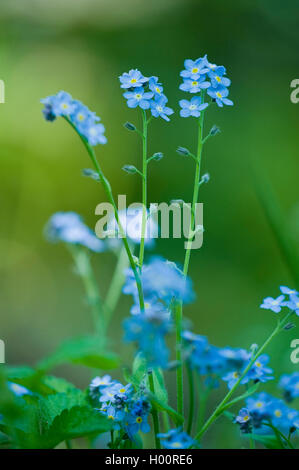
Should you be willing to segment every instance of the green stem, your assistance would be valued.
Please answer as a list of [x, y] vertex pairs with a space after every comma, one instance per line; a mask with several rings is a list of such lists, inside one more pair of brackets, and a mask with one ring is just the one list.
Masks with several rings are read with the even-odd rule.
[[111, 447], [113, 450], [114, 446], [114, 431], [112, 430], [110, 431], [111, 441]]
[[250, 434], [249, 439], [250, 449], [255, 449], [255, 442], [252, 436], [252, 434]]
[[121, 238], [123, 242], [127, 255], [129, 259], [130, 265], [133, 271], [138, 291], [139, 300], [140, 306], [141, 311], [144, 311], [144, 300], [141, 280], [140, 275], [138, 271], [125, 233], [119, 218], [118, 210], [113, 196], [110, 184], [104, 174], [98, 161], [97, 160], [93, 147], [90, 146], [88, 142], [78, 131], [75, 125], [71, 122], [69, 118], [65, 117], [66, 120], [72, 127], [76, 132], [80, 138], [85, 147], [92, 162], [98, 174], [109, 202], [112, 206], [114, 211], [116, 221], [118, 225]]
[[65, 440], [66, 448], [68, 449], [72, 449], [72, 445], [70, 440]]
[[200, 379], [202, 378], [198, 377], [198, 389], [199, 403], [198, 407], [197, 424], [197, 430], [199, 431], [204, 422], [205, 415], [207, 402], [209, 395], [210, 392], [210, 388], [204, 388], [204, 387], [201, 383]]
[[199, 441], [202, 436], [213, 422], [220, 416], [224, 408], [224, 407], [240, 384], [243, 379], [251, 368], [254, 363], [257, 359], [264, 351], [273, 339], [281, 331], [283, 327], [287, 322], [292, 313], [293, 312], [289, 312], [281, 321], [279, 321], [276, 327], [271, 334], [264, 343], [258, 350], [249, 363], [241, 375], [236, 383], [227, 394], [212, 414], [208, 419], [201, 429], [197, 434], [195, 438]]
[[143, 125], [142, 142], [143, 142], [142, 149], [142, 202], [143, 206], [142, 211], [142, 219], [141, 236], [139, 258], [139, 265], [142, 269], [144, 258], [144, 251], [145, 237], [147, 217], [147, 164], [148, 166], [147, 157], [147, 128], [148, 124], [147, 120], [146, 111], [142, 110]]
[[188, 419], [187, 432], [190, 436], [191, 435], [194, 416], [194, 385], [193, 372], [191, 368], [187, 365], [187, 369], [189, 385], [189, 408]]
[[81, 278], [84, 285], [87, 297], [88, 303], [90, 305], [93, 317], [94, 324], [96, 332], [103, 338], [105, 337], [105, 325], [106, 323], [105, 318], [106, 314], [104, 305], [100, 295], [96, 279], [94, 275], [93, 269], [91, 265], [89, 254], [85, 249], [75, 245], [68, 245], [68, 247], [74, 260], [77, 271]]
[[104, 304], [106, 312], [106, 323], [108, 327], [112, 315], [117, 305], [121, 292], [125, 277], [124, 272], [125, 268], [128, 267], [128, 260], [125, 249], [122, 247], [118, 254], [118, 258], [116, 266], [110, 285]]
[[[193, 196], [191, 210], [189, 231], [187, 248], [185, 256], [183, 271], [186, 278], [188, 272], [191, 253], [191, 234], [194, 229], [196, 206], [198, 199], [200, 176], [201, 161], [203, 142], [203, 132], [204, 112], [203, 110], [198, 122], [198, 140], [197, 147], [196, 166], [194, 180]], [[177, 369], [177, 409], [179, 413], [183, 414], [183, 374], [181, 358], [182, 342], [181, 331], [182, 333], [182, 326], [183, 310], [182, 301], [178, 305], [176, 315], [176, 351], [178, 364]], [[202, 92], [202, 100], [203, 102], [204, 92]]]
[[191, 243], [190, 241], [191, 235], [194, 230], [194, 226], [196, 214], [196, 204], [198, 200], [199, 188], [201, 168], [202, 152], [203, 146], [203, 130], [204, 114], [203, 110], [199, 119], [198, 124], [198, 139], [196, 161], [196, 165], [194, 179], [193, 197], [192, 202], [190, 219], [190, 223], [188, 241], [188, 246], [186, 251], [185, 256], [183, 271], [185, 276], [187, 276], [188, 272], [191, 253]]
[[181, 302], [177, 302], [174, 309], [175, 311], [176, 335], [176, 353], [177, 369], [176, 373], [177, 393], [177, 410], [179, 414], [184, 415], [184, 407], [183, 400], [184, 402], [183, 385], [183, 377], [182, 354], [182, 306]]
[[[160, 432], [160, 428], [158, 412], [157, 412], [156, 408], [153, 407], [151, 412], [153, 420], [155, 439], [156, 450], [161, 448], [160, 442], [160, 439], [157, 437]], [[150, 371], [149, 369], [148, 373], [150, 390], [153, 395], [155, 394], [155, 390], [153, 376], [151, 369]]]

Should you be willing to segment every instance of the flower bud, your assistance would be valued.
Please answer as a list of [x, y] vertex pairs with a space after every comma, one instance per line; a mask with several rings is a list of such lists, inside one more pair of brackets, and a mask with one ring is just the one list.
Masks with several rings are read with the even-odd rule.
[[136, 174], [137, 172], [137, 170], [135, 166], [133, 165], [124, 165], [122, 168], [124, 171], [130, 174]]
[[125, 128], [130, 131], [136, 131], [136, 127], [131, 123], [130, 122], [126, 122], [124, 125]]
[[98, 173], [97, 174], [94, 170], [90, 169], [83, 169], [82, 171], [82, 175], [86, 177], [89, 177], [97, 181], [101, 180], [100, 179]]
[[184, 156], [188, 156], [190, 155], [190, 151], [187, 149], [183, 147], [178, 147], [177, 149], [177, 153]]
[[215, 125], [213, 125], [209, 133], [211, 135], [209, 136], [214, 136], [219, 133], [221, 132], [219, 127]]
[[163, 153], [159, 152], [155, 153], [154, 153], [152, 157], [152, 159], [156, 161], [160, 161], [163, 157], [164, 156]]

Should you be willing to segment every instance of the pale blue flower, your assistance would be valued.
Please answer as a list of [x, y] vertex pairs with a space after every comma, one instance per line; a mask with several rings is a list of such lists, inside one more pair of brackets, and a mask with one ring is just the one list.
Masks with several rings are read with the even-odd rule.
[[62, 241], [66, 243], [82, 245], [95, 252], [101, 252], [105, 250], [105, 244], [102, 240], [98, 239], [92, 230], [84, 224], [82, 218], [77, 214], [73, 212], [58, 212], [52, 216], [46, 226], [45, 233], [50, 242], [55, 242]]
[[290, 300], [284, 303], [284, 306], [287, 306], [290, 310], [294, 311], [295, 314], [299, 316], [299, 296], [291, 294], [290, 296]]
[[179, 103], [182, 109], [180, 111], [180, 116], [183, 117], [190, 117], [188, 116], [198, 117], [200, 116], [200, 112], [208, 107], [208, 103], [202, 103], [201, 97], [195, 96], [197, 97], [192, 97], [190, 101], [184, 99], [179, 101]]
[[275, 313], [279, 313], [284, 305], [283, 300], [284, 302], [285, 297], [284, 295], [280, 295], [275, 299], [271, 297], [266, 297], [263, 301], [263, 302], [260, 306], [261, 308], [266, 309], [272, 310]]
[[185, 79], [184, 82], [178, 87], [183, 91], [184, 91], [192, 93], [197, 93], [201, 91], [202, 89], [206, 89], [210, 87], [210, 82], [206, 81], [206, 77], [207, 76], [203, 75], [196, 79], [197, 80]]
[[281, 290], [282, 294], [289, 295], [299, 295], [298, 291], [297, 291], [294, 289], [292, 289], [286, 286], [280, 286], [280, 292]]
[[162, 117], [165, 121], [170, 121], [169, 117], [167, 117], [175, 112], [170, 108], [166, 106], [167, 101], [168, 101], [166, 97], [163, 95], [161, 96], [155, 97], [155, 100], [151, 101], [151, 112], [154, 117]]
[[233, 102], [229, 99], [227, 97], [229, 93], [228, 89], [222, 85], [220, 85], [215, 88], [210, 87], [207, 91], [208, 95], [215, 100], [217, 104], [219, 107], [223, 107], [224, 103], [226, 105], [232, 106]]
[[282, 388], [284, 392], [284, 396], [287, 401], [291, 401], [299, 397], [299, 371], [298, 373], [297, 371], [293, 373], [288, 375], [286, 374], [281, 376], [279, 384], [279, 387]]
[[202, 75], [209, 71], [209, 69], [207, 66], [206, 57], [202, 58], [200, 58], [194, 61], [190, 59], [186, 59], [184, 62], [185, 70], [181, 71], [180, 75], [185, 79], [197, 80]]
[[121, 84], [121, 88], [127, 89], [130, 88], [142, 87], [144, 83], [148, 82], [149, 79], [146, 77], [144, 77], [140, 71], [136, 69], [132, 69], [127, 73], [123, 73], [119, 78]]
[[196, 444], [196, 443], [187, 433], [183, 431], [181, 427], [176, 429], [172, 429], [166, 433], [161, 433], [156, 436], [160, 438], [163, 449], [188, 449]]
[[149, 89], [153, 92], [155, 96], [161, 96], [163, 93], [163, 87], [161, 83], [159, 83], [158, 77], [154, 76], [153, 76], [149, 78]]
[[132, 91], [125, 92], [123, 95], [127, 100], [127, 104], [129, 108], [135, 108], [138, 106], [142, 109], [146, 110], [150, 108], [150, 100], [153, 98], [154, 94], [153, 92], [145, 92], [144, 88], [140, 87], [136, 88]]

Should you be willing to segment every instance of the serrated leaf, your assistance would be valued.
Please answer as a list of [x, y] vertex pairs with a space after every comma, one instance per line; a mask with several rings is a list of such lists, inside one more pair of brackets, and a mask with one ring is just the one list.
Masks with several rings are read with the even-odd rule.
[[69, 362], [71, 363], [84, 365], [88, 367], [97, 368], [106, 370], [116, 368], [119, 366], [120, 362], [119, 356], [113, 353], [107, 351], [103, 351], [100, 339], [95, 336], [86, 336], [67, 341], [60, 346], [54, 354], [40, 362], [37, 367], [41, 371], [47, 371], [60, 364]]
[[44, 448], [52, 448], [56, 446], [61, 442], [65, 440], [88, 436], [94, 436], [104, 432], [109, 432], [112, 428], [112, 422], [89, 406], [76, 406], [69, 410], [65, 410], [58, 416], [54, 420], [50, 429], [43, 437], [42, 446]]
[[66, 393], [58, 393], [53, 395], [49, 395], [46, 397], [42, 397], [39, 399], [39, 403], [41, 423], [43, 431], [49, 429], [53, 422], [55, 418], [61, 414], [65, 410], [69, 410], [75, 406], [82, 406], [86, 404], [86, 397], [84, 393], [80, 390], [73, 390]]

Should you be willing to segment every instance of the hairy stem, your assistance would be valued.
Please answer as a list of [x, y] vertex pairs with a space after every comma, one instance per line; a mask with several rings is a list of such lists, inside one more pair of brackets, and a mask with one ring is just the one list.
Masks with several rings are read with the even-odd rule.
[[147, 217], [147, 163], [148, 165], [147, 158], [147, 125], [148, 127], [146, 112], [145, 110], [142, 110], [143, 125], [142, 142], [143, 143], [142, 148], [142, 206], [143, 204], [142, 211], [142, 219], [141, 236], [139, 258], [139, 265], [141, 269], [143, 264], [144, 258], [144, 251], [145, 237]]
[[88, 141], [80, 134], [72, 122], [67, 118], [65, 118], [66, 120], [73, 128], [79, 136], [84, 145], [93, 164], [102, 184], [107, 197], [114, 210], [115, 218], [118, 225], [120, 234], [130, 263], [130, 265], [133, 271], [137, 287], [140, 306], [140, 310], [144, 312], [144, 301], [142, 285], [140, 275], [135, 263], [127, 238], [119, 218], [118, 210], [113, 196], [110, 184], [104, 174], [98, 161], [97, 160], [93, 147], [89, 145]]
[[[198, 200], [200, 176], [201, 162], [203, 143], [203, 130], [204, 112], [203, 110], [198, 122], [198, 137], [196, 161], [196, 165], [194, 179], [193, 197], [192, 202], [190, 218], [190, 222], [188, 239], [183, 268], [183, 271], [185, 278], [188, 274], [189, 265], [191, 253], [191, 235], [194, 230], [196, 211], [196, 204]], [[176, 346], [178, 366], [177, 369], [177, 409], [179, 413], [183, 414], [183, 372], [181, 359], [182, 341], [181, 334], [182, 330], [183, 308], [182, 301], [178, 305], [176, 315]], [[204, 92], [202, 92], [202, 100], [203, 102]]]

